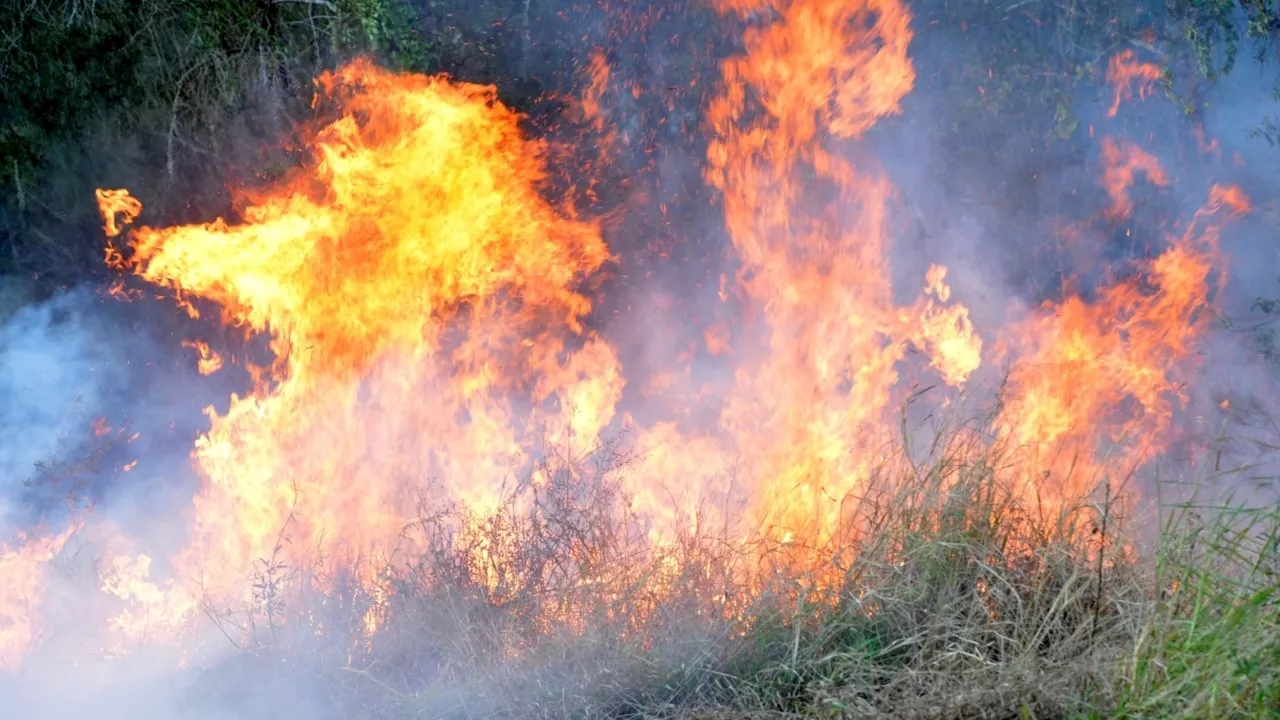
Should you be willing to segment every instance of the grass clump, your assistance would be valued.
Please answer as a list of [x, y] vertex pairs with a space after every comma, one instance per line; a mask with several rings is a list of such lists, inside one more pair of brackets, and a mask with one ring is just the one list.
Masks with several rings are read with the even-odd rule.
[[1280, 711], [1280, 554], [1276, 509], [1239, 506], [1212, 508], [1184, 505], [1177, 508], [1161, 538], [1165, 543], [1158, 557], [1159, 592], [1138, 640], [1129, 674], [1130, 685], [1119, 705], [1119, 714], [1128, 717], [1271, 717]]

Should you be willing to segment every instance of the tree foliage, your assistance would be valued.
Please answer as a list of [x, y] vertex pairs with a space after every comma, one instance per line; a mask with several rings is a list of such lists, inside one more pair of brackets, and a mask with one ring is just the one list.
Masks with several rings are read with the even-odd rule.
[[[127, 184], [146, 198], [152, 223], [200, 219], [225, 210], [227, 181], [248, 182], [279, 172], [291, 158], [260, 150], [287, 133], [310, 99], [312, 77], [353, 54], [368, 54], [396, 69], [451, 72], [467, 80], [496, 83], [507, 102], [535, 93], [526, 68], [527, 56], [562, 51], [564, 33], [544, 30], [547, 37], [529, 37], [529, 12], [551, 17], [571, 4], [558, 0], [6, 0], [0, 23], [0, 274], [32, 274], [57, 284], [77, 281], [100, 268], [98, 221], [90, 200], [95, 184]], [[957, 0], [911, 4], [917, 17], [915, 55], [939, 68], [928, 91], [944, 106], [937, 118], [943, 132], [965, 140], [956, 149], [1012, 144], [1039, 152], [1082, 135], [1076, 102], [1083, 92], [1097, 92], [1109, 56], [1120, 49], [1139, 48], [1166, 65], [1169, 84], [1194, 111], [1197, 82], [1213, 82], [1232, 70], [1245, 49], [1256, 59], [1272, 58], [1280, 28], [1280, 0]], [[1280, 119], [1261, 119], [1255, 134], [1280, 143]], [[702, 0], [666, 0], [673, 7], [693, 6]]]
[[444, 70], [461, 59], [470, 39], [487, 24], [493, 2], [469, 3], [463, 13], [436, 0], [412, 5], [409, 0], [6, 0], [0, 19], [0, 218], [0, 274], [17, 273], [39, 276], [55, 283], [75, 282], [100, 267], [97, 219], [90, 199], [96, 183], [129, 184], [152, 200], [148, 208], [153, 222], [203, 217], [226, 206], [223, 187], [230, 178], [245, 181], [277, 171], [288, 158], [259, 155], [267, 141], [285, 135], [310, 98], [312, 77], [354, 54], [369, 54], [391, 67], [424, 71]]

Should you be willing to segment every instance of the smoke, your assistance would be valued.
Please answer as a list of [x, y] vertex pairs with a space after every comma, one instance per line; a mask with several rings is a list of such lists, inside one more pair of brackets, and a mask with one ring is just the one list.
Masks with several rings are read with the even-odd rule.
[[38, 301], [22, 282], [7, 278], [0, 290], [23, 303], [0, 310], [0, 438], [0, 547], [6, 552], [22, 547], [22, 533], [64, 538], [65, 543], [50, 564], [28, 568], [22, 578], [5, 577], [11, 591], [36, 579], [37, 596], [4, 596], [21, 604], [6, 607], [0, 631], [28, 622], [40, 647], [17, 672], [0, 674], [0, 695], [12, 714], [58, 720], [91, 716], [108, 720], [169, 720], [179, 717], [218, 720], [229, 715], [196, 712], [185, 699], [191, 675], [180, 670], [179, 657], [168, 651], [150, 650], [137, 656], [106, 663], [100, 644], [102, 621], [118, 608], [100, 591], [101, 559], [122, 528], [133, 540], [132, 552], [149, 552], [162, 563], [168, 549], [180, 543], [195, 480], [189, 460], [190, 445], [207, 424], [202, 408], [225, 400], [242, 380], [233, 371], [217, 381], [199, 376], [191, 353], [179, 344], [190, 325], [179, 320], [169, 304], [144, 301], [129, 305], [89, 287], [64, 290]]
[[[1193, 128], [1161, 97], [1127, 103], [1120, 121], [1107, 119], [1110, 97], [1104, 86], [1072, 101], [1082, 127], [1095, 127], [1098, 136], [1054, 144], [1025, 139], [1019, 116], [994, 117], [985, 140], [958, 150], [939, 133], [956, 86], [930, 82], [960, 39], [930, 34], [911, 48], [921, 79], [896, 118], [887, 119], [863, 142], [897, 188], [895, 211], [899, 217], [890, 257], [899, 302], [916, 296], [931, 263], [947, 264], [955, 299], [968, 307], [978, 328], [996, 328], [1063, 293], [1062, 277], [1074, 277], [1088, 292], [1126, 261], [1155, 254], [1167, 244], [1161, 232], [1193, 217], [1212, 181], [1240, 182], [1252, 198], [1274, 197], [1280, 186], [1280, 164], [1265, 161], [1279, 152], [1244, 131], [1276, 104], [1257, 91], [1261, 79], [1242, 68], [1213, 90], [1216, 99], [1203, 122], [1205, 136], [1222, 142], [1218, 154], [1187, 150]], [[590, 51], [603, 47], [613, 76], [602, 104], [606, 125], [618, 133], [607, 170], [623, 178], [609, 204], [623, 209], [605, 222], [608, 245], [620, 258], [593, 319], [615, 346], [628, 376], [626, 409], [643, 418], [650, 394], [674, 388], [677, 394], [728, 380], [728, 364], [708, 347], [707, 330], [729, 318], [722, 279], [736, 272], [720, 209], [702, 181], [706, 150], [702, 115], [728, 32], [707, 32], [708, 12], [695, 4], [652, 2], [613, 8], [607, 2], [569, 20], [550, 11], [533, 21], [533, 33], [581, 37], [584, 50], [535, 56], [528, 70], [567, 96], [577, 93]], [[0, 326], [0, 397], [13, 399], [0, 408], [0, 529], [8, 536], [42, 521], [57, 529], [70, 520], [62, 485], [51, 493], [49, 462], [94, 457], [90, 467], [61, 468], [78, 479], [76, 508], [92, 505], [94, 516], [124, 528], [160, 563], [179, 537], [195, 483], [188, 454], [194, 439], [207, 425], [203, 407], [225, 408], [230, 392], [245, 388], [236, 372], [204, 379], [180, 343], [185, 330], [157, 331], [155, 310], [141, 312], [82, 288], [18, 309]], [[46, 662], [2, 682], [0, 694], [30, 717], [132, 719], [271, 717], [275, 707], [302, 716], [307, 687], [262, 691], [251, 663], [230, 675], [255, 689], [252, 699], [230, 710], [221, 698], [203, 715], [191, 698], [193, 675], [177, 670], [166, 653], [79, 670], [71, 681]], [[1062, 228], [1089, 220], [1104, 204], [1099, 146], [1104, 133], [1140, 139], [1175, 177], [1169, 188], [1138, 187], [1135, 220], [1083, 249], [1064, 250]], [[1263, 408], [1276, 397], [1273, 370], [1257, 353], [1248, 334], [1218, 327], [1205, 345], [1207, 382], [1197, 388], [1191, 414], [1211, 410], [1230, 397], [1241, 407], [1236, 421], [1261, 437], [1272, 429]], [[1254, 297], [1277, 289], [1276, 206], [1260, 204], [1258, 212], [1223, 237], [1232, 275], [1220, 304], [1228, 317], [1247, 316]], [[716, 399], [702, 397], [681, 420], [704, 429], [716, 423]], [[68, 580], [53, 596], [77, 594], [82, 587]], [[228, 643], [215, 662], [235, 651]], [[676, 377], [657, 377], [674, 366]]]
[[4, 527], [24, 526], [35, 519], [23, 508], [28, 482], [37, 475], [37, 465], [57, 457], [80, 458], [93, 435], [88, 432], [93, 419], [103, 416], [113, 387], [120, 385], [121, 371], [111, 356], [103, 354], [104, 345], [82, 313], [85, 293], [71, 293], [39, 305], [20, 308], [0, 330], [0, 391], [7, 400], [0, 412], [0, 429], [6, 440], [0, 448], [0, 473], [3, 477]]
[[[230, 392], [241, 388], [245, 379], [233, 369], [214, 380], [199, 376], [193, 353], [180, 345], [187, 334], [199, 331], [181, 319], [169, 304], [145, 301], [132, 305], [104, 295], [98, 287], [64, 290], [46, 300], [19, 308], [0, 328], [0, 389], [10, 401], [0, 412], [0, 426], [8, 440], [0, 451], [4, 499], [15, 513], [17, 504], [26, 505], [23, 525], [40, 520], [56, 522], [67, 519], [54, 511], [65, 498], [49, 498], [47, 484], [76, 479], [88, 504], [122, 510], [122, 506], [157, 494], [190, 492], [192, 480], [187, 456], [192, 440], [208, 424], [202, 410], [209, 405], [224, 406]], [[163, 516], [173, 498], [167, 497], [156, 505], [139, 504], [134, 511]], [[53, 512], [47, 516], [32, 516], [32, 511]]]

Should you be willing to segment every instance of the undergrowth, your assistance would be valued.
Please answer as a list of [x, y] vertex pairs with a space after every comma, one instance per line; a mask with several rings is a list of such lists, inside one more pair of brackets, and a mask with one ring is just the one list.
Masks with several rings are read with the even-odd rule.
[[[1009, 486], [1005, 449], [975, 453], [971, 440], [939, 444], [927, 461], [893, 457], [849, 499], [846, 533], [821, 549], [772, 544], [689, 519], [691, 529], [654, 549], [641, 519], [629, 514], [624, 490], [629, 456], [612, 443], [582, 454], [556, 453], [542, 465], [544, 484], [514, 483], [500, 508], [483, 516], [423, 498], [421, 518], [404, 532], [411, 555], [364, 559], [336, 577], [321, 559], [307, 569], [261, 565], [254, 602], [212, 612], [243, 651], [204, 674], [192, 702], [239, 706], [246, 717], [295, 717], [270, 710], [282, 686], [317, 699], [319, 717], [384, 719], [505, 717], [712, 718], [1265, 718], [1280, 708], [1278, 509], [1163, 501], [1157, 542], [1146, 548], [1129, 513], [1138, 503], [1106, 487], [1072, 504], [1030, 503]], [[378, 570], [377, 583], [352, 581], [371, 567]]]

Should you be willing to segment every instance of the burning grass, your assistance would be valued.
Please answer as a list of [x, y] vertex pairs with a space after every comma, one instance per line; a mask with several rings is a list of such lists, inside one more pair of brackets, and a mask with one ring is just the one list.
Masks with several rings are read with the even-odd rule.
[[[1251, 208], [1240, 188], [1214, 184], [1205, 207], [1152, 242], [1152, 253], [1086, 293], [1064, 292], [997, 327], [977, 326], [947, 283], [949, 268], [931, 263], [913, 300], [900, 301], [892, 271], [898, 188], [853, 146], [912, 89], [911, 13], [899, 0], [794, 0], [743, 31], [743, 53], [723, 59], [721, 84], [709, 101], [705, 181], [719, 193], [737, 276], [720, 278], [722, 313], [737, 322], [711, 346], [683, 348], [662, 373], [674, 379], [717, 361], [718, 380], [661, 396], [646, 394], [596, 304], [614, 257], [603, 225], [553, 189], [550, 141], [528, 137], [492, 88], [352, 63], [319, 77], [305, 162], [268, 186], [245, 190], [237, 216], [194, 225], [134, 226], [143, 206], [126, 191], [99, 191], [109, 265], [199, 316], [196, 300], [220, 307], [222, 325], [270, 344], [270, 362], [193, 343], [202, 372], [239, 364], [253, 386], [210, 416], [190, 455], [198, 484], [178, 538], [160, 542], [88, 517], [104, 553], [74, 624], [66, 625], [50, 573], [31, 571], [0, 607], [16, 619], [8, 665], [45, 667], [55, 648], [36, 629], [95, 627], [71, 638], [72, 658], [145, 656], [159, 645], [177, 650], [195, 689], [190, 702], [249, 717], [707, 717], [718, 715], [901, 717], [1260, 716], [1276, 703], [1274, 576], [1274, 515], [1195, 507], [1142, 490], [1143, 480], [1203, 422], [1202, 354], [1226, 271], [1218, 235]], [[1157, 157], [1134, 145], [1105, 140], [1101, 180], [1113, 207], [1080, 226], [1106, 233], [1137, 211], [1129, 193], [1139, 174], [1157, 188], [1168, 184]], [[0, 558], [43, 571], [67, 551], [59, 535], [53, 548], [32, 544]], [[721, 0], [726, 17], [753, 14], [758, 3]], [[1161, 528], [1152, 549], [1139, 542], [1145, 527]]]
[[796, 548], [737, 539], [704, 526], [655, 549], [646, 541], [619, 482], [634, 459], [612, 444], [578, 456], [558, 452], [545, 465], [553, 481], [541, 487], [512, 485], [499, 509], [484, 516], [424, 503], [418, 520], [405, 531], [425, 553], [375, 562], [379, 587], [334, 580], [321, 560], [309, 567], [263, 567], [253, 603], [221, 615], [242, 641], [243, 653], [203, 675], [196, 703], [237, 701], [259, 713], [282, 685], [302, 689], [334, 718], [507, 717], [719, 718], [730, 717], [1056, 718], [1063, 717], [1269, 717], [1280, 700], [1276, 509], [1169, 504], [1153, 548], [1135, 545], [1136, 522], [1117, 516], [1122, 499], [1105, 490], [1047, 515], [1001, 479], [1001, 450], [974, 455], [963, 433], [951, 431], [922, 459], [899, 452], [882, 459], [857, 496], [850, 496], [843, 534], [825, 547]]

